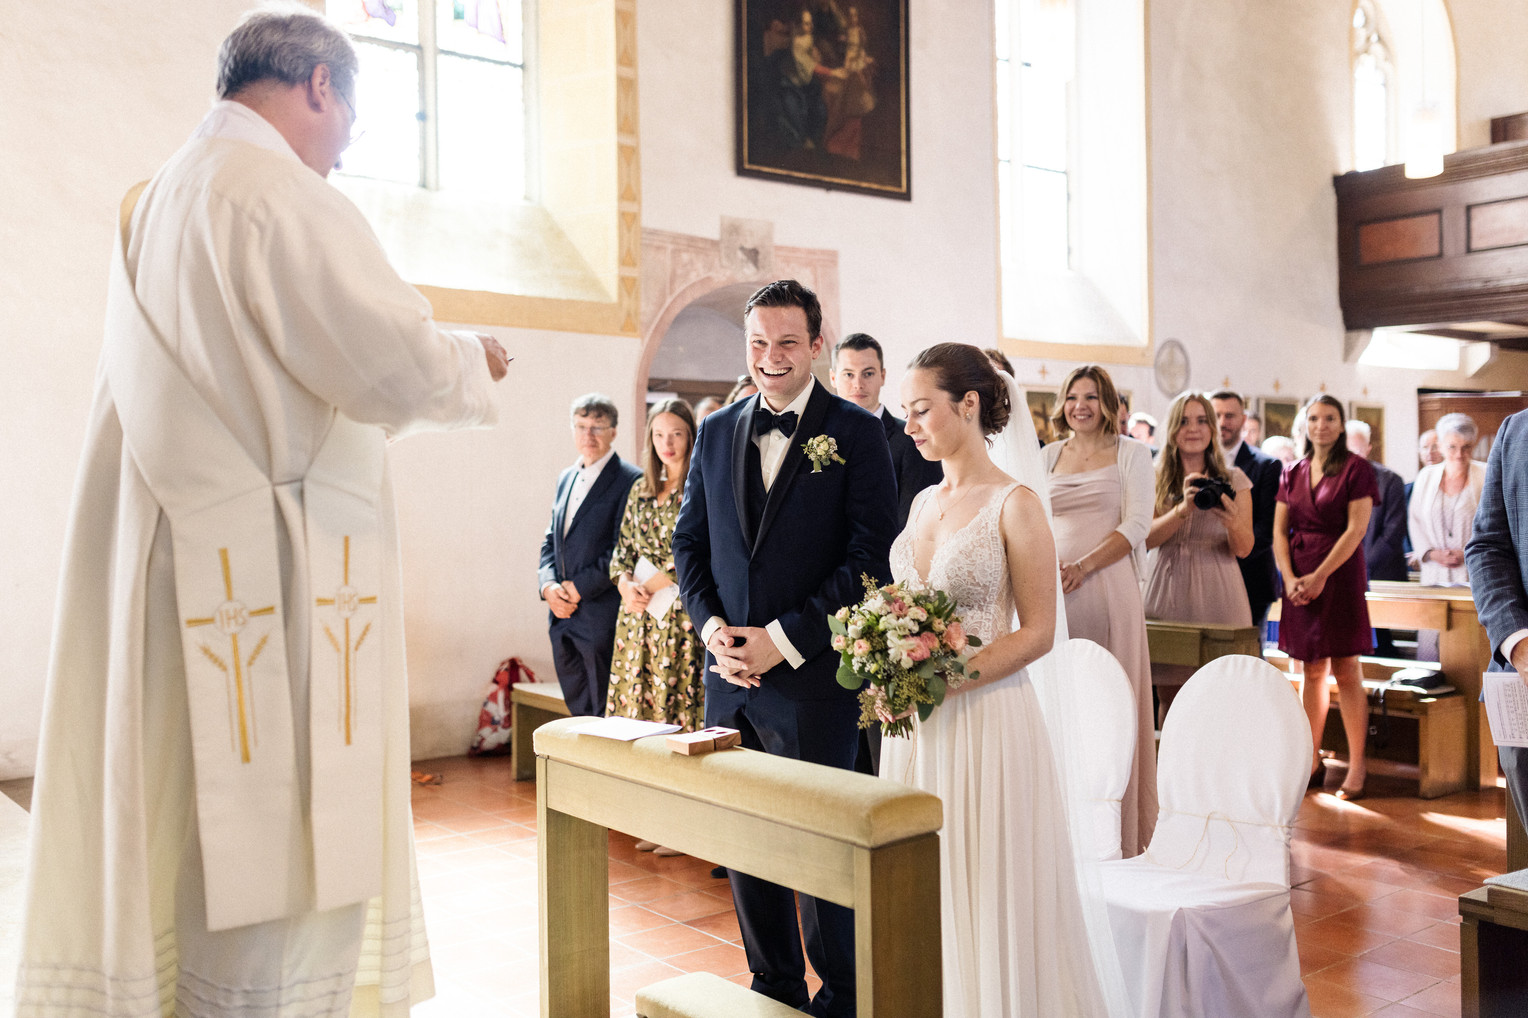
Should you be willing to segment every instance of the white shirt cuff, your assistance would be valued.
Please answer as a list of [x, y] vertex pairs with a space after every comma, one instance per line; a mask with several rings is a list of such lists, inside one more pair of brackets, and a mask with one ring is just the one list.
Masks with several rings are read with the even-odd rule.
[[547, 582], [541, 589], [541, 596], [543, 600], [547, 600], [547, 591], [554, 587], [560, 587], [560, 584], [553, 582]]
[[793, 669], [799, 669], [804, 662], [804, 658], [800, 655], [786, 636], [778, 619], [769, 623], [765, 628], [776, 647]]
[[1528, 629], [1521, 629], [1508, 636], [1502, 643], [1499, 649], [1499, 653], [1509, 668], [1512, 667], [1512, 653], [1518, 643], [1528, 636]]
[[710, 637], [717, 629], [726, 624], [722, 618], [712, 615], [704, 625], [702, 631], [702, 642], [703, 646], [708, 645]]

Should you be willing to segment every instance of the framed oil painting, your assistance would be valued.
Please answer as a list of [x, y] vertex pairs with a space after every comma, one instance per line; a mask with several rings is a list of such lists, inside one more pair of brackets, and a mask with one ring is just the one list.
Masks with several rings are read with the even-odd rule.
[[1025, 394], [1026, 402], [1032, 417], [1037, 435], [1042, 443], [1050, 443], [1058, 438], [1052, 425], [1051, 418], [1057, 403], [1058, 395], [1054, 389], [1026, 389]]
[[1264, 438], [1276, 436], [1292, 437], [1295, 419], [1299, 411], [1299, 400], [1271, 397], [1262, 397], [1259, 401], [1259, 415], [1262, 421], [1262, 434]]
[[1384, 425], [1385, 413], [1382, 405], [1351, 401], [1349, 405], [1349, 419], [1361, 421], [1369, 425], [1371, 432], [1371, 452], [1369, 458], [1372, 462], [1384, 463]]
[[737, 0], [736, 67], [737, 172], [742, 175], [910, 200], [907, 0]]

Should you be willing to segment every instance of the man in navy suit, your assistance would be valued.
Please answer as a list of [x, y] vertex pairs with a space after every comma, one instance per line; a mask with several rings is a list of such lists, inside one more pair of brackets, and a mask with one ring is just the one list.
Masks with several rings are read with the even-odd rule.
[[[1370, 460], [1372, 449], [1372, 432], [1369, 423], [1351, 419], [1344, 424], [1349, 452], [1370, 461], [1375, 472], [1379, 491], [1363, 543], [1366, 566], [1370, 580], [1407, 581], [1408, 571], [1404, 546], [1408, 524], [1408, 513], [1404, 482], [1399, 475], [1381, 463]], [[1391, 629], [1376, 628], [1376, 654], [1386, 657], [1396, 657]]]
[[[827, 615], [863, 599], [862, 573], [883, 584], [889, 577], [889, 548], [896, 531], [896, 483], [883, 427], [874, 417], [814, 382], [810, 366], [822, 349], [821, 311], [815, 294], [792, 279], [761, 287], [745, 304], [746, 361], [760, 393], [718, 410], [705, 420], [697, 437], [673, 544], [683, 603], [701, 627], [707, 650], [706, 723], [740, 729], [745, 747], [834, 767], [853, 768], [857, 744], [858, 697], [836, 683], [839, 655], [831, 649]], [[853, 910], [802, 894], [798, 929], [794, 891], [733, 870], [728, 874], [755, 991], [821, 1017], [856, 1014]], [[809, 1002], [801, 943], [804, 932], [807, 954], [824, 985]], [[832, 456], [809, 456], [807, 444], [821, 436]]]
[[572, 428], [580, 460], [559, 475], [551, 520], [542, 545], [538, 575], [541, 595], [551, 609], [549, 630], [557, 677], [572, 716], [602, 716], [605, 708], [620, 595], [609, 576], [609, 565], [632, 483], [642, 474], [635, 466], [624, 462], [613, 450], [619, 411], [608, 397], [595, 393], [578, 398], [572, 406]]
[[1251, 495], [1253, 511], [1254, 544], [1250, 552], [1239, 561], [1254, 626], [1262, 631], [1270, 606], [1279, 594], [1278, 578], [1272, 550], [1273, 523], [1282, 464], [1244, 441], [1241, 433], [1246, 420], [1245, 400], [1235, 391], [1220, 390], [1210, 394], [1212, 408], [1215, 412], [1220, 445], [1227, 463], [1241, 469], [1252, 483]]
[[[1485, 627], [1494, 652], [1493, 667], [1513, 669], [1528, 684], [1528, 591], [1524, 587], [1528, 571], [1528, 410], [1511, 415], [1503, 422], [1489, 453], [1485, 479], [1470, 538], [1465, 547], [1465, 563], [1479, 619]], [[1519, 819], [1528, 818], [1528, 750], [1516, 747], [1499, 747], [1499, 756]]]
[[[883, 351], [877, 340], [865, 333], [851, 333], [833, 347], [830, 380], [835, 393], [875, 416], [883, 423], [897, 482], [898, 506], [898, 529], [905, 527], [913, 498], [920, 491], [941, 481], [943, 476], [941, 463], [924, 459], [905, 430], [906, 421], [893, 415], [881, 400], [881, 392], [886, 380]], [[870, 774], [878, 774], [881, 733], [878, 725], [860, 730], [855, 770]]]

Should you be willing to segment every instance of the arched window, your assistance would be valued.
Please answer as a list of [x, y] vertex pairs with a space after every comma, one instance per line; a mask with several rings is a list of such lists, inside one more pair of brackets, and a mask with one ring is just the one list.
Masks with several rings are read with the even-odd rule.
[[1147, 169], [1145, 135], [1145, 10], [1143, 0], [996, 0], [995, 75], [1002, 334], [1014, 352], [1032, 356], [1054, 355], [1118, 361], [1139, 358], [1148, 341], [1147, 254]]
[[1354, 145], [1354, 168], [1358, 170], [1372, 169], [1394, 162], [1397, 155], [1395, 123], [1395, 70], [1391, 58], [1392, 49], [1380, 25], [1378, 10], [1373, 0], [1358, 0], [1354, 8], [1352, 21]]
[[342, 173], [418, 186], [428, 189], [487, 194], [520, 201], [526, 195], [524, 30], [521, 0], [327, 0], [327, 13], [351, 34], [361, 66], [356, 104], [360, 136], [343, 157]]

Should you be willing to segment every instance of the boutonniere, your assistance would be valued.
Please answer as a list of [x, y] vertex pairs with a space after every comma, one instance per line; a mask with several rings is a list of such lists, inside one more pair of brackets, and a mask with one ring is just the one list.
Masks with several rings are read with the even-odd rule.
[[812, 464], [812, 473], [820, 473], [825, 465], [831, 462], [842, 464], [846, 462], [837, 452], [836, 440], [828, 435], [817, 435], [806, 441], [803, 447], [806, 456]]

